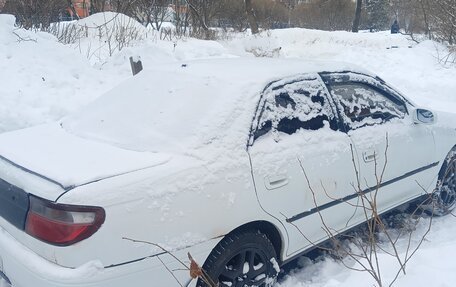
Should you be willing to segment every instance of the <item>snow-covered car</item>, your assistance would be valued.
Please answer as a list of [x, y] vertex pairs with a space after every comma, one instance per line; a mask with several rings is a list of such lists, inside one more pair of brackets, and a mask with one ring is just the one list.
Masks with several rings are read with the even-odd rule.
[[[58, 122], [0, 134], [0, 274], [4, 281], [15, 287], [113, 287], [180, 286], [206, 286], [203, 282], [193, 279], [182, 264], [189, 265], [188, 252], [220, 286], [272, 286], [282, 265], [327, 239], [322, 223], [341, 233], [365, 221], [362, 208], [354, 208], [361, 193], [378, 192], [376, 201], [379, 212], [385, 212], [407, 202], [425, 197], [435, 208], [431, 211], [441, 216], [453, 210], [456, 200], [455, 173], [456, 115], [437, 113], [419, 107], [375, 75], [348, 64], [266, 59], [226, 59], [172, 64], [145, 71], [122, 84], [79, 111]], [[381, 181], [378, 175], [384, 169]]]

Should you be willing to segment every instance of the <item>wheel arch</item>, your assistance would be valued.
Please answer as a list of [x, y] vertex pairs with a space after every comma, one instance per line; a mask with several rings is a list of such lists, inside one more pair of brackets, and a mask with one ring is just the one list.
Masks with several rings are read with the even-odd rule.
[[284, 247], [284, 238], [279, 230], [275, 225], [268, 221], [262, 220], [254, 221], [246, 223], [234, 229], [224, 236], [232, 235], [231, 234], [248, 230], [258, 230], [262, 233], [266, 235], [273, 245], [275, 250], [278, 257], [279, 265], [282, 261], [282, 251]]
[[[236, 239], [243, 238], [247, 234], [259, 236], [265, 240], [265, 236], [270, 243], [268, 249], [269, 251], [272, 246], [275, 252], [277, 262], [280, 266], [282, 263], [282, 250], [284, 247], [282, 236], [280, 230], [272, 223], [266, 220], [258, 220], [249, 222], [237, 227], [224, 235], [219, 237], [220, 239], [216, 245], [212, 249], [208, 255], [202, 266], [203, 270], [209, 275], [214, 266], [217, 266], [217, 257], [226, 251], [232, 250], [227, 248], [227, 244], [234, 243]], [[201, 278], [198, 278], [195, 287], [208, 286], [202, 280]], [[276, 267], [272, 268], [278, 273], [279, 272]], [[275, 263], [271, 261], [273, 267]]]
[[456, 154], [456, 145], [454, 145], [449, 151], [443, 160], [439, 170], [438, 178], [439, 180], [443, 177], [445, 170], [446, 164], [447, 166], [447, 161], [449, 160], [452, 155]]

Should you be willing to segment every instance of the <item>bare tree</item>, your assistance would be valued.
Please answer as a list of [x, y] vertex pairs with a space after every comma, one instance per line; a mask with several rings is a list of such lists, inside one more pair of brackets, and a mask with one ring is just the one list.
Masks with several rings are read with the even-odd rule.
[[102, 12], [106, 11], [106, 10], [109, 0], [91, 0], [90, 11], [91, 14], [96, 13]]
[[319, 2], [319, 10], [321, 17], [321, 29], [330, 30], [332, 31], [337, 30], [350, 30], [352, 22], [351, 16], [351, 12], [354, 8], [352, 1], [341, 0], [337, 0], [327, 1], [324, 0]]
[[6, 2], [6, 0], [0, 0], [0, 13], [1, 13], [3, 9]]
[[354, 18], [352, 28], [352, 32], [357, 32], [359, 31], [359, 27], [361, 18], [362, 6], [363, 0], [356, 0], [356, 6]]
[[429, 1], [427, 0], [417, 0], [419, 4], [420, 8], [422, 12], [423, 18], [425, 25], [425, 31], [429, 38], [430, 39], [432, 39], [432, 35], [429, 22], [429, 17], [428, 15], [430, 10]]
[[21, 26], [28, 29], [34, 27], [34, 28], [43, 29], [48, 28], [51, 22], [59, 20], [59, 16], [62, 15], [68, 6], [67, 0], [7, 0], [3, 12], [6, 13], [10, 13], [16, 16], [17, 23]]
[[257, 24], [264, 29], [268, 29], [281, 28], [287, 27], [290, 19], [289, 18], [290, 15], [289, 10], [285, 4], [281, 2], [269, 0], [263, 0], [261, 1], [254, 1], [252, 5], [255, 12], [255, 16]]
[[293, 25], [296, 26], [315, 29], [326, 30], [350, 30], [352, 25], [353, 11], [355, 7], [353, 2], [349, 0], [314, 0], [308, 3], [304, 3], [296, 6], [293, 18]]
[[156, 30], [160, 30], [161, 26], [163, 22], [172, 18], [173, 14], [172, 8], [169, 7], [170, 1], [164, 0], [138, 0], [135, 2], [135, 6], [132, 12], [135, 19], [137, 20], [146, 26], [152, 24]]
[[179, 0], [173, 0], [172, 7], [174, 11], [174, 23], [176, 27], [176, 35], [179, 37], [186, 35], [188, 31], [189, 23], [189, 19], [188, 6], [186, 3], [184, 4]]
[[245, 0], [245, 9], [252, 34], [256, 34], [260, 32], [259, 31], [258, 25], [252, 5], [252, 1], [250, 0]]
[[80, 18], [76, 10], [75, 9], [74, 5], [72, 1], [73, 0], [67, 0], [68, 6], [71, 11], [72, 12], [74, 17], [79, 20]]
[[456, 1], [452, 0], [434, 0], [430, 6], [430, 14], [432, 25], [437, 36], [439, 40], [447, 42], [451, 45], [455, 44], [456, 40]]
[[[140, 5], [140, 4], [139, 0], [108, 0], [107, 4], [108, 4], [112, 11], [124, 14], [128, 16], [133, 17], [135, 16], [135, 12], [139, 9]], [[102, 1], [104, 0], [99, 0]]]
[[389, 27], [390, 17], [390, 12], [388, 0], [368, 0], [366, 5], [366, 9], [368, 18], [368, 28], [372, 31], [378, 31], [387, 29]]
[[193, 23], [195, 27], [199, 27], [206, 31], [208, 31], [209, 30], [207, 22], [208, 22], [207, 6], [205, 1], [191, 0], [185, 0], [191, 12], [192, 18]]
[[248, 28], [248, 24], [247, 17], [245, 11], [245, 7], [244, 0], [221, 0], [221, 8], [216, 15], [218, 20], [217, 26], [221, 27], [226, 28], [230, 27], [236, 30], [241, 32]]

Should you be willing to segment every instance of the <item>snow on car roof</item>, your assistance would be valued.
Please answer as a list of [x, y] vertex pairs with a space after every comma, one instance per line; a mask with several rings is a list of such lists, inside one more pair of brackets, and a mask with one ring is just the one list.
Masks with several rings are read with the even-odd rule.
[[267, 84], [282, 77], [299, 74], [326, 71], [355, 71], [368, 73], [352, 65], [334, 62], [313, 62], [291, 59], [246, 59], [234, 58], [230, 59], [192, 61], [184, 63], [173, 63], [147, 70], [126, 81], [84, 108], [63, 120], [62, 125], [66, 130], [81, 137], [109, 143], [129, 150], [158, 152], [195, 149], [211, 143], [230, 145], [232, 149], [246, 147], [249, 130], [261, 92]]

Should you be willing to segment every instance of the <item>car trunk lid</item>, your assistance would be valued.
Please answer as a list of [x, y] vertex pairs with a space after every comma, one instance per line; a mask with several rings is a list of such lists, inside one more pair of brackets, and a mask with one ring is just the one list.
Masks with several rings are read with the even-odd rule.
[[62, 193], [75, 187], [104, 179], [163, 164], [170, 160], [170, 156], [161, 153], [141, 152], [127, 150], [103, 143], [92, 141], [70, 134], [61, 128], [59, 124], [54, 123], [2, 134], [0, 136], [0, 178], [10, 184], [37, 196], [51, 200], [56, 200]]

